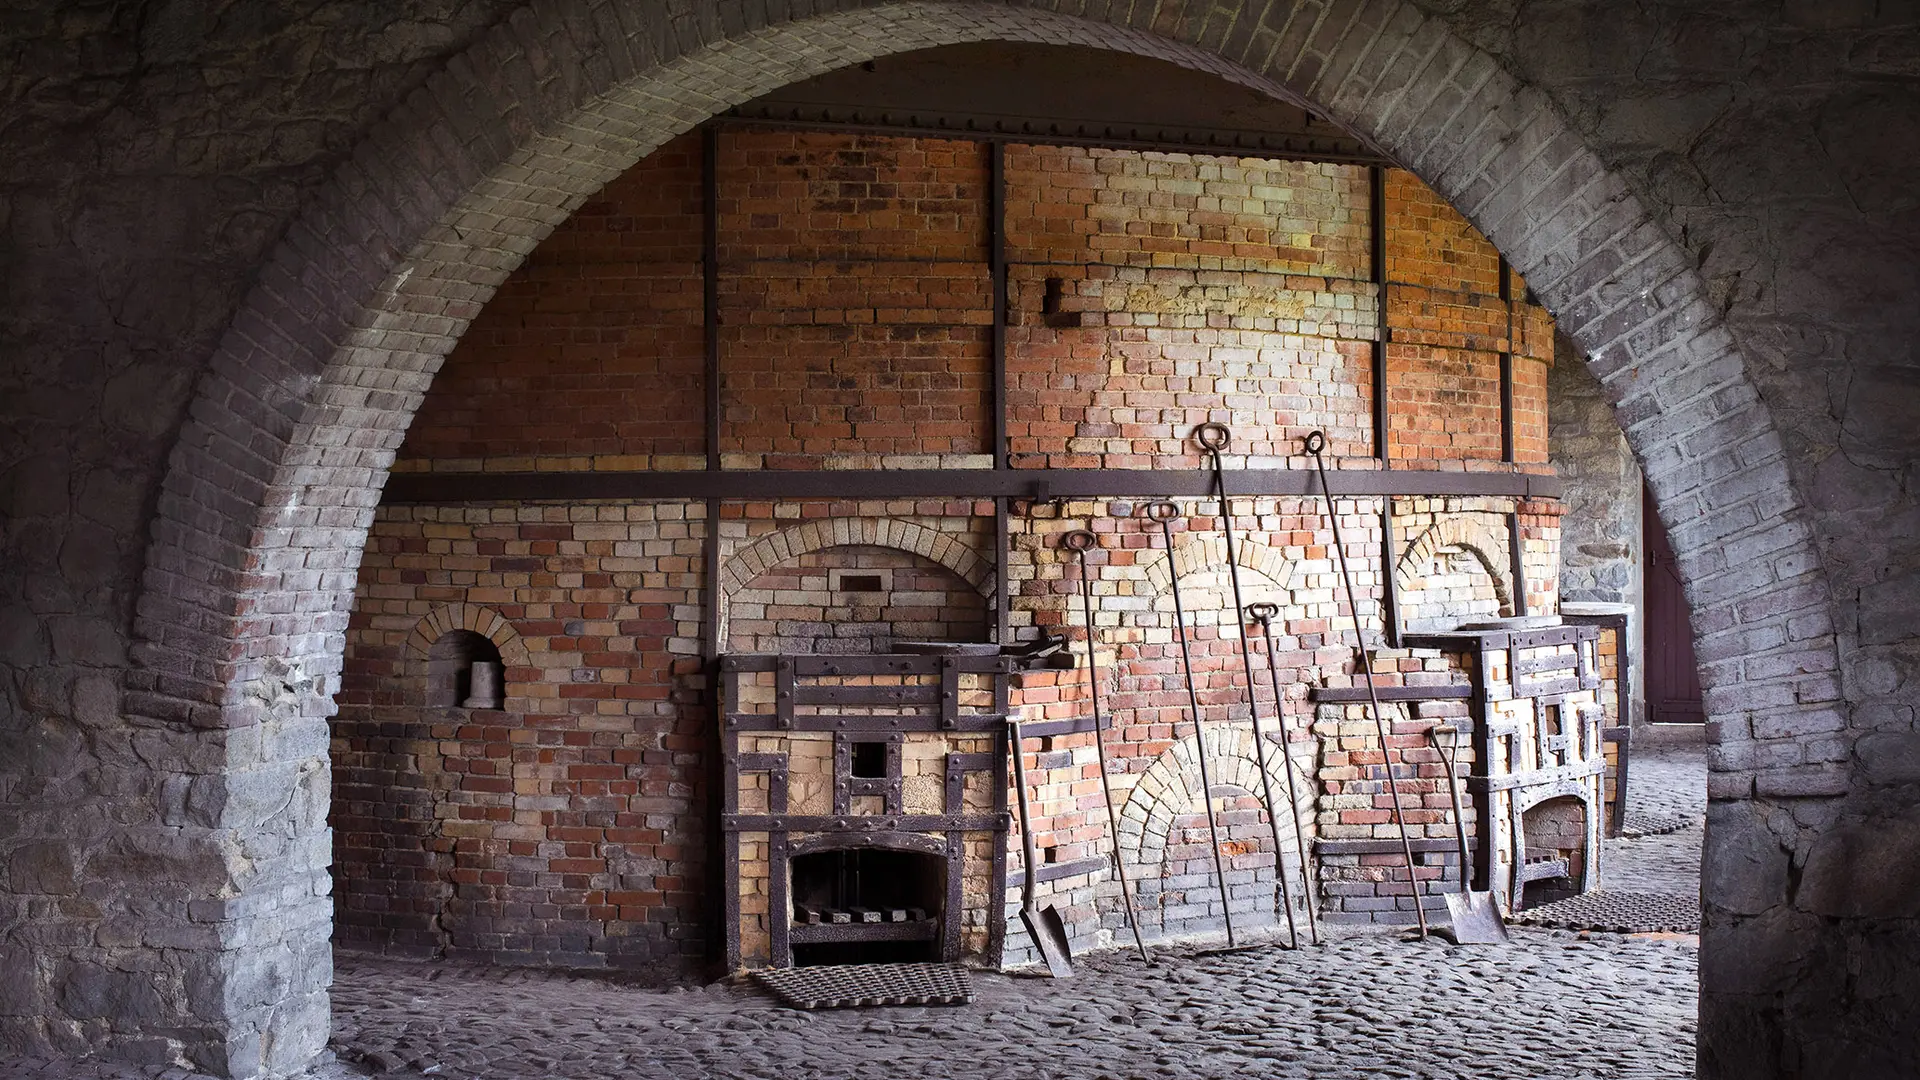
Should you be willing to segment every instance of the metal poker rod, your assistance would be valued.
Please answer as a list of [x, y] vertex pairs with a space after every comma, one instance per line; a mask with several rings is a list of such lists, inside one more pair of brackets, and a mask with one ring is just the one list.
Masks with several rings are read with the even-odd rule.
[[1291, 755], [1287, 750], [1287, 733], [1282, 691], [1274, 651], [1271, 622], [1279, 610], [1278, 605], [1270, 603], [1253, 603], [1245, 609], [1248, 616], [1260, 625], [1266, 642], [1266, 653], [1274, 699], [1276, 723], [1280, 730], [1284, 772], [1289, 802], [1293, 810], [1293, 824], [1296, 837], [1296, 849], [1300, 862], [1303, 898], [1313, 944], [1322, 944], [1314, 901], [1314, 887], [1306, 856], [1307, 849]]
[[1089, 530], [1076, 530], [1062, 536], [1061, 545], [1078, 556], [1080, 573], [1080, 591], [1087, 636], [1088, 660], [1087, 679], [1094, 725], [1094, 736], [1102, 789], [1109, 822], [1110, 844], [1131, 930], [1141, 959], [1149, 961], [1132, 892], [1119, 845], [1118, 815], [1115, 809], [1104, 745], [1103, 723], [1098, 686], [1095, 627], [1092, 604], [1092, 590], [1087, 555], [1097, 544], [1097, 538]]
[[[1240, 653], [1246, 682], [1248, 705], [1256, 755], [1271, 834], [1276, 876], [1276, 904], [1284, 913], [1289, 935], [1289, 947], [1298, 948], [1298, 935], [1267, 758], [1265, 737], [1260, 717], [1248, 636], [1241, 622]], [[1238, 621], [1245, 606], [1235, 550], [1234, 531], [1221, 456], [1231, 439], [1230, 430], [1223, 424], [1208, 422], [1197, 426], [1192, 434], [1195, 442], [1209, 455], [1214, 488], [1219, 502], [1221, 526], [1233, 595], [1233, 617]]]
[[1337, 563], [1348, 600], [1355, 645], [1382, 754], [1382, 764], [1394, 811], [1408, 874], [1420, 938], [1425, 939], [1429, 933], [1400, 795], [1389, 752], [1388, 737], [1373, 679], [1372, 665], [1366, 653], [1353, 586], [1344, 555], [1344, 546], [1322, 455], [1326, 445], [1325, 433], [1316, 430], [1305, 437], [1305, 449], [1314, 458], [1328, 517], [1331, 522]]
[[1202, 797], [1207, 819], [1214, 872], [1220, 898], [1229, 948], [1238, 947], [1220, 850], [1220, 840], [1213, 806], [1210, 767], [1187, 636], [1170, 523], [1181, 511], [1170, 501], [1156, 501], [1142, 506], [1141, 513], [1160, 525], [1169, 564], [1170, 582], [1176, 617], [1176, 633], [1195, 732], [1197, 755], [1203, 787]]

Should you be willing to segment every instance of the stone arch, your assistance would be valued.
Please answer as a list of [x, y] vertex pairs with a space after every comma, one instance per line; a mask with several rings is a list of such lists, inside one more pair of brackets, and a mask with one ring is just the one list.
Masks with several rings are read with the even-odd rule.
[[[157, 500], [137, 615], [125, 710], [180, 735], [174, 759], [155, 761], [155, 786], [192, 783], [214, 801], [267, 775], [284, 778], [289, 794], [322, 737], [341, 662], [358, 558], [394, 452], [439, 363], [508, 272], [593, 191], [666, 139], [766, 90], [876, 56], [964, 41], [1023, 40], [1136, 52], [1180, 63], [1303, 104], [1379, 146], [1460, 210], [1523, 274], [1610, 392], [1673, 540], [1701, 639], [1708, 712], [1724, 748], [1714, 789], [1721, 796], [1833, 794], [1830, 780], [1761, 772], [1755, 729], [1789, 742], [1849, 727], [1838, 691], [1796, 692], [1790, 672], [1735, 683], [1756, 641], [1836, 653], [1826, 580], [1787, 470], [1782, 440], [1692, 259], [1564, 119], [1553, 101], [1409, 0], [1133, 5], [1085, 17], [1067, 0], [1000, 3], [848, 0], [824, 15], [725, 0], [686, 6], [535, 0], [418, 88], [362, 141], [279, 241], [202, 377]], [[212, 1032], [190, 1050], [197, 1063], [232, 1072], [297, 1072], [325, 1045], [325, 981], [267, 977], [284, 958], [325, 954], [325, 861], [292, 856], [284, 835], [319, 836], [325, 800], [304, 800], [286, 822], [183, 826], [181, 859], [233, 852], [218, 895], [308, 897], [311, 911], [244, 905], [242, 944], [183, 955], [184, 977], [208, 985], [214, 1013], [156, 1021], [172, 1029]], [[271, 723], [270, 762], [228, 733]]]
[[1477, 520], [1461, 515], [1446, 515], [1430, 526], [1403, 551], [1394, 568], [1395, 582], [1400, 595], [1405, 595], [1412, 587], [1414, 573], [1446, 547], [1458, 547], [1473, 555], [1491, 580], [1502, 615], [1511, 616], [1517, 612], [1514, 600], [1515, 588], [1511, 580], [1511, 570], [1502, 568], [1508, 562], [1502, 556], [1503, 542]]

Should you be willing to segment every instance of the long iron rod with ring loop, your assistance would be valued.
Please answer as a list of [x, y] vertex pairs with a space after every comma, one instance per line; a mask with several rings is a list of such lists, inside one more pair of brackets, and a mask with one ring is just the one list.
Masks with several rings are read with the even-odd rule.
[[1406, 865], [1420, 937], [1425, 940], [1429, 933], [1399, 790], [1389, 754], [1388, 736], [1374, 683], [1371, 662], [1367, 656], [1358, 614], [1358, 606], [1344, 554], [1344, 546], [1324, 463], [1325, 434], [1315, 430], [1305, 438], [1305, 449], [1314, 459], [1333, 535], [1336, 558], [1348, 600], [1357, 656], [1381, 750], [1383, 769], [1390, 794]]
[[1100, 706], [1096, 654], [1096, 634], [1092, 603], [1092, 587], [1087, 554], [1097, 546], [1097, 537], [1090, 531], [1082, 529], [1067, 533], [1060, 539], [1061, 546], [1077, 555], [1079, 564], [1079, 587], [1087, 636], [1088, 661], [1087, 676], [1093, 722], [1093, 731], [1103, 794], [1109, 821], [1110, 846], [1130, 925], [1142, 961], [1149, 961], [1132, 892], [1119, 845], [1118, 816], [1114, 804], [1104, 745], [1104, 725]]
[[1187, 635], [1170, 522], [1182, 512], [1171, 501], [1155, 501], [1142, 506], [1141, 513], [1160, 525], [1169, 565], [1170, 587], [1175, 607], [1176, 631], [1195, 734], [1196, 751], [1203, 787], [1202, 797], [1209, 833], [1212, 858], [1229, 948], [1238, 947], [1220, 850], [1220, 840], [1213, 804], [1209, 761]]
[[1233, 596], [1233, 615], [1240, 628], [1240, 653], [1246, 682], [1248, 705], [1257, 762], [1261, 775], [1263, 796], [1269, 821], [1275, 867], [1276, 905], [1285, 915], [1289, 936], [1289, 947], [1298, 948], [1298, 934], [1282, 844], [1277, 806], [1273, 794], [1267, 756], [1267, 745], [1261, 721], [1249, 639], [1240, 615], [1245, 607], [1235, 549], [1234, 529], [1224, 475], [1222, 452], [1230, 445], [1231, 433], [1225, 425], [1208, 421], [1197, 426], [1193, 433], [1194, 440], [1209, 456], [1214, 489], [1219, 502], [1220, 519]]
[[1279, 612], [1279, 606], [1273, 603], [1257, 602], [1246, 607], [1246, 615], [1262, 628], [1274, 700], [1276, 724], [1280, 731], [1284, 773], [1299, 857], [1303, 898], [1313, 944], [1322, 944], [1315, 905], [1313, 877], [1306, 858], [1307, 849], [1291, 754], [1287, 751], [1288, 737], [1282, 689], [1277, 669], [1272, 632], [1272, 620]]

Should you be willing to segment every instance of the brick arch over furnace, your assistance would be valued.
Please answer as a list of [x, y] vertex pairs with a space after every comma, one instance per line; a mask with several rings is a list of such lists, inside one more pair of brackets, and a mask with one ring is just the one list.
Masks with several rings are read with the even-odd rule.
[[953, 571], [983, 596], [992, 596], [995, 576], [990, 565], [972, 547], [956, 537], [913, 522], [886, 518], [844, 518], [810, 522], [764, 536], [735, 550], [725, 558], [721, 587], [723, 598], [731, 596], [757, 576], [802, 555], [834, 547], [857, 545], [895, 549], [925, 558]]
[[993, 599], [995, 574], [989, 563], [961, 539], [914, 522], [890, 518], [844, 518], [811, 521], [758, 538], [723, 555], [717, 639], [728, 642], [730, 611], [733, 597], [757, 576], [801, 556], [835, 547], [855, 545], [893, 549], [924, 558], [953, 572], [987, 600]]
[[1415, 572], [1435, 557], [1443, 547], [1458, 547], [1473, 555], [1491, 580], [1501, 614], [1507, 616], [1515, 615], [1514, 586], [1510, 581], [1511, 571], [1502, 568], [1502, 561], [1496, 553], [1501, 550], [1502, 542], [1477, 520], [1449, 515], [1429, 526], [1402, 554], [1395, 566], [1395, 583], [1401, 596], [1412, 590]]
[[[1120, 854], [1130, 864], [1155, 873], [1163, 860], [1173, 826], [1179, 815], [1202, 812], [1197, 752], [1198, 744], [1190, 734], [1163, 752], [1134, 785], [1127, 798], [1120, 824]], [[1214, 789], [1233, 788], [1259, 798], [1263, 789], [1250, 724], [1208, 723], [1203, 730]], [[1284, 770], [1287, 758], [1277, 752], [1280, 745], [1269, 739], [1267, 772], [1277, 799], [1284, 800], [1287, 789]], [[1290, 825], [1283, 810], [1282, 846], [1290, 852], [1294, 846]], [[1309, 806], [1313, 798], [1303, 793], [1302, 806]], [[1298, 754], [1307, 744], [1298, 744], [1292, 752]], [[1300, 775], [1311, 783], [1310, 770]]]
[[[1226, 539], [1216, 532], [1203, 535], [1192, 533], [1178, 534], [1170, 560], [1162, 553], [1145, 567], [1145, 575], [1154, 595], [1165, 595], [1170, 591], [1172, 574], [1176, 569], [1182, 581], [1203, 570], [1227, 566]], [[1288, 589], [1295, 565], [1282, 550], [1245, 537], [1237, 537], [1234, 546], [1235, 561], [1241, 568], [1260, 573], [1279, 591]]]
[[[1831, 630], [1805, 637], [1798, 624], [1828, 625], [1827, 589], [1773, 421], [1691, 258], [1565, 121], [1549, 98], [1408, 0], [1124, 4], [1084, 18], [1077, 0], [996, 3], [845, 0], [828, 14], [726, 0], [680, 5], [534, 0], [419, 87], [360, 144], [279, 241], [202, 377], [159, 495], [140, 596], [126, 710], [179, 735], [177, 760], [155, 760], [154, 791], [178, 781], [258, 797], [266, 777], [294, 778], [302, 755], [322, 753], [362, 545], [396, 448], [438, 365], [509, 271], [595, 190], [667, 139], [775, 87], [878, 56], [964, 41], [1019, 40], [1137, 52], [1205, 71], [1302, 104], [1381, 147], [1459, 209], [1521, 272], [1615, 397], [1628, 437], [1667, 520], [1713, 520], [1715, 528], [1674, 531], [1697, 623], [1727, 641], [1794, 640], [1798, 648], [1835, 652]], [[229, 867], [211, 893], [237, 899], [239, 945], [169, 952], [166, 960], [217, 1004], [206, 1015], [169, 1011], [155, 1030], [205, 1032], [188, 1052], [220, 1070], [296, 1072], [325, 1046], [328, 1006], [323, 982], [282, 978], [266, 993], [247, 980], [287, 958], [325, 955], [326, 864], [286, 838], [322, 836], [325, 809], [303, 804], [284, 821], [183, 826], [180, 859]], [[1744, 647], [1705, 650], [1709, 713], [1728, 749], [1715, 782], [1723, 796], [1754, 790], [1752, 733], [1846, 730], [1837, 698], [1711, 692], [1741, 674]], [[271, 721], [278, 760], [243, 758], [260, 740], [228, 740], [227, 731]], [[241, 902], [252, 895], [310, 896], [311, 912]]]

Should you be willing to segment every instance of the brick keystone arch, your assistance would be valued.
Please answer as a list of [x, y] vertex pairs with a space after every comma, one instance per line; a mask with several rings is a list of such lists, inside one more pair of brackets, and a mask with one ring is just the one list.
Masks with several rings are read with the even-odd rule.
[[[1409, 0], [1322, 0], [1084, 5], [1078, 0], [968, 2], [687, 0], [677, 4], [534, 0], [414, 92], [371, 132], [283, 237], [211, 360], [167, 469], [148, 548], [126, 707], [143, 725], [174, 733], [152, 789], [195, 785], [211, 801], [294, 786], [321, 759], [360, 551], [394, 452], [439, 363], [508, 272], [588, 195], [663, 141], [756, 94], [848, 64], [909, 49], [996, 39], [1079, 45], [1155, 56], [1300, 102], [1372, 141], [1458, 207], [1524, 274], [1611, 392], [1674, 540], [1700, 632], [1710, 715], [1724, 743], [1716, 794], [1831, 794], [1845, 771], [1755, 749], [1756, 732], [1791, 745], [1804, 732], [1846, 730], [1836, 699], [1808, 700], [1788, 673], [1757, 673], [1734, 687], [1746, 654], [1778, 641], [1833, 651], [1828, 625], [1826, 587], [1784, 463], [1781, 440], [1689, 258], [1547, 100]], [[235, 818], [176, 826], [182, 888], [221, 897], [234, 930], [207, 947], [152, 950], [154, 962], [197, 993], [180, 995], [150, 1023], [203, 1068], [243, 1076], [300, 1070], [326, 1043], [328, 933], [324, 808], [306, 800], [268, 826]], [[218, 884], [185, 885], [203, 862], [223, 868]]]
[[1501, 615], [1512, 616], [1517, 610], [1513, 599], [1514, 587], [1510, 582], [1511, 570], [1502, 569], [1503, 560], [1494, 554], [1501, 551], [1503, 543], [1480, 522], [1456, 516], [1446, 516], [1429, 527], [1403, 552], [1394, 569], [1396, 586], [1402, 596], [1411, 591], [1414, 572], [1436, 556], [1441, 547], [1458, 546], [1473, 555], [1492, 582]]
[[983, 596], [992, 596], [995, 576], [990, 565], [973, 548], [958, 538], [913, 522], [888, 518], [844, 518], [827, 521], [813, 521], [764, 536], [725, 555], [721, 590], [723, 598], [731, 596], [758, 575], [802, 555], [837, 546], [860, 545], [895, 549], [924, 558], [953, 571]]
[[530, 655], [524, 640], [508, 620], [492, 608], [482, 605], [459, 603], [439, 604], [418, 622], [409, 634], [405, 644], [410, 660], [425, 665], [433, 644], [447, 633], [458, 630], [470, 631], [488, 639], [498, 648], [505, 664], [521, 667], [530, 666]]

